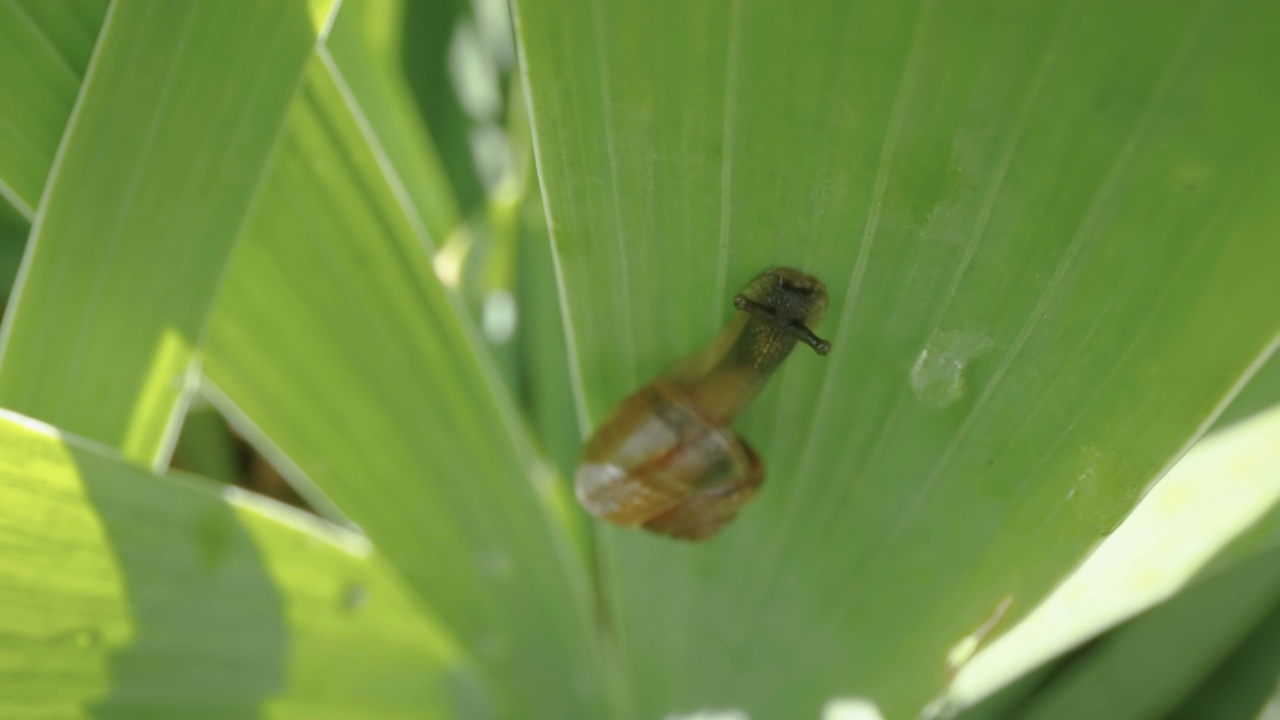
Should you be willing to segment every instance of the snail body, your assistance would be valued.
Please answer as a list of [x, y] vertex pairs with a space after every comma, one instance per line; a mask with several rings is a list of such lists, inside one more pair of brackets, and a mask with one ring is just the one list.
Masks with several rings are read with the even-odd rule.
[[773, 268], [757, 276], [734, 298], [735, 316], [708, 349], [686, 361], [678, 371], [652, 382], [624, 400], [590, 438], [574, 477], [579, 503], [595, 516], [623, 526], [639, 527], [684, 540], [701, 540], [716, 534], [756, 494], [764, 479], [764, 467], [757, 453], [728, 426], [742, 412], [799, 341], [825, 356], [831, 346], [808, 329], [820, 320], [826, 309], [826, 290], [818, 279], [789, 268]]

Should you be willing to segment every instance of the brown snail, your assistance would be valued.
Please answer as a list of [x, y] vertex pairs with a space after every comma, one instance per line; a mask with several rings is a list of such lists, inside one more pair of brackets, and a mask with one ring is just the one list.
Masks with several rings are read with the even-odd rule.
[[799, 341], [825, 356], [831, 346], [809, 329], [820, 321], [828, 304], [824, 286], [818, 279], [790, 268], [773, 268], [757, 276], [734, 298], [735, 316], [709, 348], [681, 363], [676, 370], [625, 399], [589, 440], [575, 475], [576, 494], [582, 506], [595, 516], [623, 526], [636, 526], [684, 540], [702, 540], [718, 532], [756, 493], [764, 478], [764, 468], [756, 452], [728, 428]]

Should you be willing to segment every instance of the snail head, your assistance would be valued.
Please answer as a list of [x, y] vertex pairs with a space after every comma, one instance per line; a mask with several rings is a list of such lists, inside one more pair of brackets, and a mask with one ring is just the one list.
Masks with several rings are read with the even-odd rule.
[[767, 270], [756, 277], [733, 299], [735, 307], [814, 349], [820, 355], [826, 355], [830, 349], [830, 343], [816, 336], [810, 328], [821, 321], [827, 306], [827, 297], [824, 285], [817, 278], [791, 268], [779, 267]]

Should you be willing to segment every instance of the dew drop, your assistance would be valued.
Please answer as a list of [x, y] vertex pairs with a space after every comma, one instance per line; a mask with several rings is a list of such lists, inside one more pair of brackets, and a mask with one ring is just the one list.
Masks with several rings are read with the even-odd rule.
[[971, 360], [988, 351], [992, 346], [991, 339], [981, 334], [957, 330], [935, 331], [921, 351], [911, 370], [910, 377], [912, 390], [918, 399], [928, 405], [939, 408], [946, 407], [961, 398], [967, 389], [962, 371]]

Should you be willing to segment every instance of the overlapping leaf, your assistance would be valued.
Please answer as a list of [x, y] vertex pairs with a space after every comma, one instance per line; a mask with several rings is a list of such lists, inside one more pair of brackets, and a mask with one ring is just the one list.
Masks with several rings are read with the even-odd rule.
[[0, 106], [0, 195], [27, 223], [32, 219], [64, 128], [70, 114], [108, 5], [106, 0], [51, 3], [38, 0], [11, 0], [0, 6], [0, 92], [7, 102]]
[[[118, 448], [138, 461], [163, 465], [181, 419], [181, 400], [208, 309], [318, 31], [327, 5], [312, 7], [301, 1], [265, 4], [242, 0], [180, 3], [121, 0], [107, 14], [92, 65], [33, 224], [17, 300], [5, 315], [0, 353], [0, 404]], [[48, 142], [22, 160], [23, 193], [41, 187], [38, 175]], [[31, 122], [58, 129], [53, 108], [30, 114]], [[45, 90], [60, 100], [76, 85], [74, 76]]]
[[[967, 705], [1058, 655], [1098, 636], [1101, 632], [1158, 603], [1187, 603], [1182, 610], [1172, 612], [1176, 618], [1199, 611], [1207, 615], [1236, 613], [1211, 611], [1194, 600], [1181, 600], [1185, 594], [1231, 597], [1234, 590], [1195, 590], [1206, 575], [1217, 577], [1243, 564], [1252, 568], [1244, 574], [1256, 574], [1280, 544], [1280, 407], [1275, 407], [1208, 437], [1193, 448], [1143, 500], [1122, 525], [1097, 548], [1083, 564], [1063, 580], [1031, 614], [967, 663], [949, 687], [949, 702]], [[1139, 685], [1147, 685], [1148, 701], [1175, 703], [1181, 696], [1154, 688], [1166, 681], [1137, 682], [1144, 671], [1129, 675]], [[1202, 634], [1204, 642], [1222, 643], [1218, 652], [1226, 652], [1239, 639], [1222, 628]], [[1207, 656], [1192, 662], [1203, 673], [1216, 661], [1213, 651], [1184, 653]], [[1268, 581], [1259, 580], [1261, 611], [1267, 610]], [[1161, 654], [1160, 645], [1148, 643], [1129, 652]], [[1250, 395], [1269, 394], [1265, 383], [1250, 383]], [[1170, 614], [1165, 610], [1153, 610], [1148, 614]], [[1123, 628], [1110, 635], [1127, 634]]]
[[105, 447], [61, 435], [41, 424], [5, 411], [0, 422], [0, 598], [0, 714], [9, 717], [187, 717], [212, 712], [221, 717], [256, 717], [267, 707], [272, 717], [418, 717], [486, 707], [486, 688], [465, 655], [442, 629], [426, 618], [363, 538], [328, 527], [301, 513], [241, 493], [219, 494], [212, 483], [182, 476], [154, 477]]
[[223, 406], [256, 441], [283, 454], [365, 531], [418, 592], [501, 683], [504, 712], [545, 717], [598, 716], [606, 687], [591, 631], [593, 617], [582, 568], [538, 496], [555, 488], [538, 480], [527, 443], [473, 337], [431, 269], [424, 243], [392, 188], [380, 150], [362, 131], [341, 75], [324, 52], [314, 61], [226, 280], [211, 326], [205, 369], [222, 398]]

